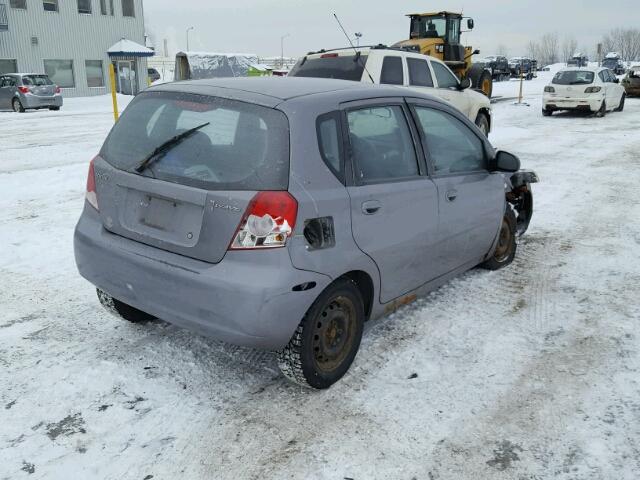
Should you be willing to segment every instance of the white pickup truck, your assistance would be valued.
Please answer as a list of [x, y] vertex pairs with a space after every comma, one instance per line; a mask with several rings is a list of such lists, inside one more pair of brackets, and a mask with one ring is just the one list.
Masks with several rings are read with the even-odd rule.
[[396, 85], [434, 95], [450, 103], [472, 120], [487, 137], [492, 126], [490, 101], [485, 95], [471, 89], [470, 80], [460, 81], [444, 63], [435, 58], [401, 49], [389, 48], [381, 45], [373, 47], [362, 47], [327, 50], [311, 53], [301, 58], [291, 70], [288, 76], [301, 77], [331, 78], [364, 82]]

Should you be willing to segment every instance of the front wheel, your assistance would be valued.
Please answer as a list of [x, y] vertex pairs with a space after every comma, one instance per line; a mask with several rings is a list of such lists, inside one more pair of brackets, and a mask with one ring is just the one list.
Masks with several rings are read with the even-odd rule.
[[514, 213], [509, 207], [503, 218], [499, 233], [496, 247], [491, 257], [481, 264], [481, 267], [490, 270], [498, 270], [510, 264], [514, 259], [517, 247], [516, 236], [516, 218]]
[[14, 112], [20, 113], [24, 113], [25, 111], [24, 107], [23, 106], [18, 98], [14, 98], [12, 105]]
[[620, 103], [618, 107], [615, 111], [618, 112], [622, 112], [624, 108], [626, 96], [623, 92]]
[[60, 107], [58, 106], [53, 106], [48, 108], [50, 109], [48, 110], [53, 111], [59, 111], [60, 109]]
[[290, 380], [301, 385], [318, 389], [326, 389], [341, 378], [348, 370], [358, 351], [362, 335], [365, 316], [362, 295], [352, 280], [343, 279], [335, 282], [322, 292], [310, 308], [298, 326], [288, 344], [277, 353], [280, 370]]
[[543, 116], [547, 116], [547, 117], [552, 115], [553, 113], [553, 111], [546, 108], [543, 108], [542, 111]]

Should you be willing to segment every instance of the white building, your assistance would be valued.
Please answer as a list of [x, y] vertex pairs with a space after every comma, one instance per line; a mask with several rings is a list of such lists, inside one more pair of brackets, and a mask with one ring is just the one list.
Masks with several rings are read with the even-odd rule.
[[116, 69], [117, 91], [126, 94], [135, 94], [147, 86], [147, 57], [153, 55], [153, 51], [145, 48], [145, 32], [142, 0], [0, 0], [0, 73], [47, 73], [54, 83], [62, 87], [64, 96], [87, 96], [109, 93], [108, 67], [111, 62]]

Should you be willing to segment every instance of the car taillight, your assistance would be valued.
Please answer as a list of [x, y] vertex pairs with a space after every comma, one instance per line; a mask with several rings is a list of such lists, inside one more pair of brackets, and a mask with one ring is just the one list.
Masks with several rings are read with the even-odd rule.
[[97, 210], [99, 210], [96, 189], [94, 165], [95, 158], [90, 161], [87, 179], [85, 199]]
[[590, 87], [586, 88], [585, 93], [597, 93], [601, 91], [601, 87], [597, 86], [593, 87]]
[[61, 93], [61, 89], [60, 87], [56, 85], [55, 88], [55, 92], [56, 94], [60, 94]]
[[268, 248], [281, 247], [285, 245], [288, 237], [292, 234], [296, 221], [298, 204], [295, 198], [286, 191], [264, 191], [256, 194], [249, 204], [236, 233], [229, 247], [230, 250]]
[[555, 91], [554, 87], [550, 86], [545, 86], [544, 88], [544, 92], [550, 93], [554, 93]]
[[328, 53], [326, 54], [322, 54], [320, 58], [322, 59], [327, 58], [334, 58], [338, 57], [338, 54], [336, 53]]
[[30, 91], [28, 87], [23, 86], [19, 86], [18, 89], [21, 93], [25, 94], [29, 92]]

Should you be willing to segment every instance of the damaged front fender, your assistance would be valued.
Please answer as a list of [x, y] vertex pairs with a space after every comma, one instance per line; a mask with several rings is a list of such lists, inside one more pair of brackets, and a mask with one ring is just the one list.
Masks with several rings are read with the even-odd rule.
[[530, 170], [520, 170], [511, 174], [505, 174], [505, 192], [507, 201], [516, 215], [516, 233], [519, 237], [526, 232], [529, 226], [533, 213], [533, 198], [530, 184], [539, 182], [539, 178], [536, 173]]

